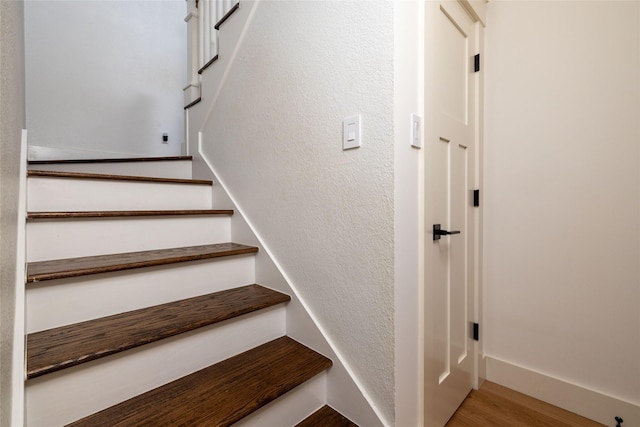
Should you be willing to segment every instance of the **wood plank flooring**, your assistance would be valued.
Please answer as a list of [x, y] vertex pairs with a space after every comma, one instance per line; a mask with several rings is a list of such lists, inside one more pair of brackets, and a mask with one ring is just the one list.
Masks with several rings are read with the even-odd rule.
[[479, 390], [473, 390], [447, 424], [446, 427], [494, 427], [498, 426], [521, 427], [604, 427], [604, 425], [523, 394], [486, 380]]

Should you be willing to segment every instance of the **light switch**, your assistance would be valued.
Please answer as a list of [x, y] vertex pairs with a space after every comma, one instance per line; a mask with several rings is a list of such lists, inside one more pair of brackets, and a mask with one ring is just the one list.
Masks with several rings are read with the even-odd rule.
[[360, 115], [356, 115], [354, 116], [348, 117], [343, 120], [343, 150], [361, 147], [361, 124]]
[[352, 123], [347, 124], [348, 132], [347, 142], [351, 142], [355, 141], [356, 137], [356, 124]]
[[422, 148], [422, 118], [415, 114], [411, 114], [411, 129], [410, 133], [411, 141], [411, 146], [418, 148]]

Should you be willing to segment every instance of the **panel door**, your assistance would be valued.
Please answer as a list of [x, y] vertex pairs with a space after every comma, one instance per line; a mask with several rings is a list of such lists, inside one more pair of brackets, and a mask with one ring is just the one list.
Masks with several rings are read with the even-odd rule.
[[[425, 78], [425, 192], [425, 286], [424, 290], [425, 348], [425, 425], [441, 427], [445, 424], [473, 387], [474, 351], [471, 331], [474, 297], [474, 224], [473, 200], [476, 134], [476, 76], [473, 69], [477, 25], [461, 4], [456, 1], [427, 2], [426, 3]], [[437, 235], [434, 224], [449, 232], [460, 232], [457, 234]]]

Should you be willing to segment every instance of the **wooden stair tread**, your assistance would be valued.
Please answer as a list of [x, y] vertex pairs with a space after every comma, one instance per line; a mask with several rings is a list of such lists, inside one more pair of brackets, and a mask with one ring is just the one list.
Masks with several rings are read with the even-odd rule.
[[183, 262], [246, 254], [254, 253], [258, 251], [257, 247], [248, 246], [230, 242], [214, 244], [154, 250], [74, 258], [33, 262], [27, 263], [27, 282], [33, 282], [109, 272]]
[[70, 424], [74, 427], [91, 426], [120, 427], [163, 426], [218, 427], [230, 425], [330, 367], [332, 361], [288, 337], [282, 337], [228, 359]]
[[60, 211], [50, 212], [28, 212], [26, 219], [53, 219], [76, 218], [100, 218], [123, 217], [167, 216], [202, 216], [231, 215], [235, 214], [233, 210], [224, 210], [202, 209], [200, 210], [143, 210], [121, 211], [72, 211], [64, 212]]
[[268, 307], [290, 301], [289, 296], [255, 284], [136, 310], [29, 334], [27, 338], [27, 378], [33, 378], [166, 338]]
[[79, 164], [86, 163], [115, 163], [138, 162], [176, 161], [192, 161], [192, 156], [166, 156], [162, 157], [141, 157], [119, 158], [104, 158], [100, 159], [96, 158], [90, 159], [65, 159], [43, 160], [29, 160], [28, 164], [32, 165], [53, 164]]
[[357, 425], [329, 406], [325, 405], [317, 411], [295, 426], [298, 427], [358, 427]]
[[200, 185], [211, 185], [214, 183], [209, 180], [202, 180], [175, 178], [148, 177], [123, 175], [101, 174], [77, 172], [47, 171], [45, 170], [27, 170], [27, 177], [41, 177], [64, 178], [86, 179], [101, 180], [126, 181], [146, 182], [165, 183]]

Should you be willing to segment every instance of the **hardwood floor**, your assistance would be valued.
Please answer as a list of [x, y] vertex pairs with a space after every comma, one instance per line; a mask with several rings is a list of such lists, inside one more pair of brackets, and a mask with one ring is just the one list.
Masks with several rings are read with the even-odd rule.
[[479, 390], [472, 390], [458, 410], [446, 425], [448, 427], [530, 427], [603, 427], [604, 425], [585, 418], [578, 415], [491, 382], [485, 381]]

